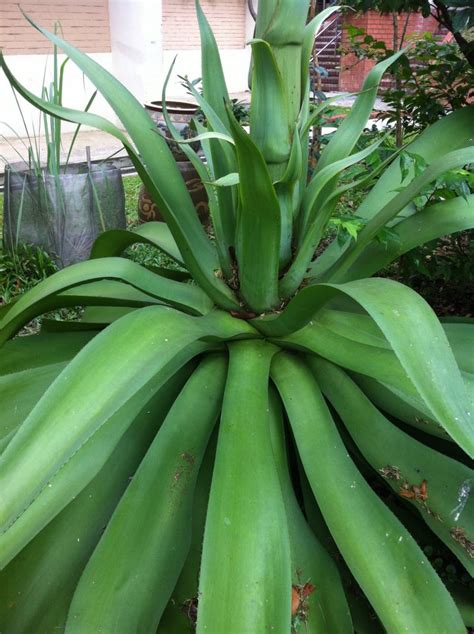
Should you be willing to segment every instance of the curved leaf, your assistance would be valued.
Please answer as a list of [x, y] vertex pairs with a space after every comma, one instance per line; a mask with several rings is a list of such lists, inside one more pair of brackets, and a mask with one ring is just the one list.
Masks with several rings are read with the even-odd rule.
[[293, 616], [293, 623], [295, 630], [300, 619], [308, 631], [317, 633], [332, 632], [352, 634], [353, 630], [349, 609], [339, 575], [333, 560], [316, 538], [306, 521], [297, 500], [291, 479], [286, 452], [281, 403], [273, 385], [270, 394], [270, 431], [274, 455], [282, 489], [288, 523], [292, 568], [292, 584], [297, 593], [303, 594], [306, 588], [312, 590], [307, 597], [299, 596], [300, 603], [296, 612]]
[[277, 349], [263, 342], [239, 342], [230, 346], [230, 359], [217, 450], [205, 531], [200, 579], [197, 630], [198, 634], [212, 631], [229, 633], [273, 631], [286, 634], [290, 629], [290, 613], [291, 581], [289, 541], [283, 499], [270, 443], [268, 413], [268, 376], [271, 357]]
[[[474, 106], [468, 106], [457, 110], [448, 116], [444, 117], [420, 133], [406, 149], [410, 152], [422, 156], [428, 165], [436, 158], [456, 149], [465, 147], [473, 144], [472, 130], [474, 126]], [[368, 220], [374, 216], [395, 197], [404, 180], [400, 166], [400, 161], [398, 157], [380, 176], [374, 186], [358, 208], [357, 215]], [[310, 277], [319, 280], [337, 260], [346, 249], [348, 245], [340, 246], [337, 241], [333, 241], [329, 247], [312, 264]], [[413, 167], [408, 176], [409, 180], [413, 179]]]
[[[321, 359], [308, 358], [308, 362], [323, 392], [338, 413], [365, 459], [386, 481], [393, 490], [413, 504], [429, 527], [452, 551], [470, 573], [474, 574], [474, 563], [465, 548], [454, 537], [462, 533], [467, 540], [474, 541], [474, 498], [461, 494], [474, 486], [474, 471], [466, 466], [419, 442], [396, 427], [377, 410], [347, 375], [335, 366]], [[426, 489], [422, 493], [423, 481]]]
[[80, 575], [101, 536], [103, 529], [167, 412], [190, 371], [190, 367], [181, 370], [164, 385], [149, 403], [142, 402], [142, 408], [99, 473], [21, 552], [0, 574], [0, 583], [5, 590], [0, 601], [0, 621], [2, 629], [11, 633], [63, 631], [70, 603]]
[[[302, 461], [313, 491], [332, 534], [344, 558], [381, 620], [387, 631], [398, 632], [406, 631], [429, 634], [435, 630], [445, 634], [464, 631], [464, 625], [452, 598], [410, 534], [369, 487], [349, 456], [311, 372], [302, 362], [280, 352], [272, 362], [272, 375], [284, 402]], [[347, 504], [348, 495], [352, 504]]]
[[[197, 287], [158, 276], [134, 262], [121, 258], [103, 258], [95, 260], [84, 261], [57, 272], [52, 276], [41, 282], [18, 300], [7, 314], [0, 322], [0, 341], [4, 341], [17, 332], [20, 328], [34, 317], [56, 306], [61, 306], [61, 298], [59, 294], [75, 286], [105, 279], [116, 279], [131, 285], [137, 289], [155, 298], [195, 314], [205, 314], [212, 308], [212, 304], [207, 296]], [[62, 298], [67, 301], [67, 295]]]
[[158, 248], [182, 266], [184, 265], [181, 255], [167, 224], [163, 222], [148, 222], [138, 227], [131, 231], [117, 229], [107, 231], [99, 235], [93, 245], [90, 258], [93, 259], [105, 257], [120, 256], [126, 248], [134, 244], [139, 243], [150, 244]]
[[393, 236], [384, 243], [373, 240], [367, 245], [342, 277], [343, 282], [370, 276], [382, 269], [403, 254], [416, 247], [443, 236], [474, 228], [474, 194], [464, 198], [460, 197], [433, 204], [396, 224], [391, 230]]
[[[238, 308], [238, 304], [229, 288], [213, 274], [219, 267], [217, 255], [201, 224], [185, 184], [164, 139], [155, 132], [155, 124], [134, 96], [110, 74], [92, 59], [57, 36], [36, 25], [31, 19], [26, 16], [31, 25], [67, 54], [73, 60], [104, 96], [126, 128], [135, 147], [125, 138], [123, 142], [132, 161], [148, 190], [159, 206], [176, 240], [182, 255], [192, 275], [209, 294], [221, 305], [230, 309]], [[0, 53], [0, 63], [12, 84], [27, 100], [48, 113], [79, 123], [91, 122], [89, 114], [70, 110], [64, 111], [62, 107], [36, 97], [17, 82], [6, 65], [4, 58]], [[111, 133], [110, 123], [103, 127], [104, 119], [93, 124]]]
[[325, 277], [332, 281], [340, 281], [366, 247], [388, 223], [392, 220], [431, 182], [444, 173], [452, 169], [469, 163], [474, 162], [474, 144], [473, 146], [452, 151], [433, 161], [420, 175], [416, 177], [399, 193], [375, 214], [359, 233], [357, 241], [352, 243], [341, 256], [332, 269], [328, 271]]
[[[82, 452], [92, 457], [97, 469], [101, 467], [146, 396], [150, 398], [163, 383], [193, 356], [212, 345], [212, 341], [253, 335], [252, 329], [244, 322], [217, 311], [206, 317], [195, 319], [164, 307], [148, 307], [126, 315], [100, 333], [82, 350], [59, 376], [34, 409], [8, 446], [2, 457], [0, 475], [5, 491], [2, 502], [2, 535], [0, 539], [2, 557], [8, 558], [20, 542], [32, 529], [31, 515], [41, 522], [44, 514], [53, 512], [55, 505], [60, 509], [68, 501], [83, 477], [93, 477], [92, 465], [81, 458]], [[200, 343], [200, 339], [207, 339], [210, 343]]]
[[71, 633], [113, 631], [118, 623], [126, 631], [155, 631], [190, 548], [193, 495], [200, 464], [211, 432], [220, 410], [226, 375], [226, 357], [210, 355], [198, 366], [172, 406], [163, 424], [118, 505], [76, 588], [68, 617], [66, 632]]
[[[412, 290], [392, 280], [372, 278], [339, 285], [317, 285], [304, 288], [280, 315], [272, 320], [255, 319], [251, 322], [267, 335], [273, 336], [293, 330], [308, 319], [330, 299], [339, 293], [346, 295], [355, 301], [371, 316], [386, 338], [413, 385], [436, 419], [454, 440], [470, 457], [474, 456], [473, 418], [470, 411], [470, 404], [461, 374], [443, 329], [436, 316], [426, 302]], [[285, 340], [295, 342], [296, 333]], [[305, 336], [303, 331], [300, 341], [304, 344]]]

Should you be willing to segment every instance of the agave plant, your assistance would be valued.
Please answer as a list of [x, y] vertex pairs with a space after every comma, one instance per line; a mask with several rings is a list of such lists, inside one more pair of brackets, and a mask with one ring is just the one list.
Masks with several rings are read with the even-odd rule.
[[[471, 574], [474, 566], [473, 470], [474, 329], [471, 322], [441, 323], [420, 295], [396, 282], [371, 276], [403, 252], [437, 236], [474, 226], [474, 196], [450, 199], [415, 213], [410, 201], [443, 171], [473, 162], [474, 107], [463, 108], [422, 133], [409, 148], [428, 162], [423, 173], [402, 175], [397, 158], [348, 186], [339, 183], [345, 169], [366, 157], [375, 147], [352, 153], [373, 106], [380, 77], [397, 56], [377, 65], [369, 74], [353, 108], [324, 150], [309, 183], [307, 173], [308, 130], [319, 113], [308, 109], [308, 65], [314, 34], [333, 8], [306, 23], [306, 0], [260, 0], [253, 47], [250, 134], [233, 119], [215, 39], [197, 2], [202, 44], [203, 95], [195, 94], [208, 124], [198, 132], [207, 159], [203, 164], [188, 144], [181, 144], [208, 188], [214, 240], [204, 232], [166, 143], [136, 99], [103, 68], [56, 35], [32, 24], [76, 63], [111, 105], [129, 135], [101, 117], [60, 107], [35, 96], [16, 80], [2, 57], [0, 62], [13, 87], [37, 107], [61, 118], [103, 129], [120, 139], [167, 221], [100, 235], [89, 261], [59, 271], [1, 312], [2, 464], [1, 631], [9, 634], [30, 632], [105, 633], [250, 633], [277, 632], [462, 634], [474, 621], [467, 586], [458, 581], [447, 587], [420, 546], [434, 544]], [[357, 214], [366, 221], [356, 241], [333, 242], [317, 260], [314, 255], [336, 203], [350, 187], [375, 182]], [[121, 256], [129, 245], [139, 242], [154, 245], [179, 263], [180, 269], [147, 269]], [[44, 322], [39, 335], [10, 339], [32, 318], [62, 306], [85, 306], [82, 321]], [[379, 239], [388, 226], [391, 239]]]

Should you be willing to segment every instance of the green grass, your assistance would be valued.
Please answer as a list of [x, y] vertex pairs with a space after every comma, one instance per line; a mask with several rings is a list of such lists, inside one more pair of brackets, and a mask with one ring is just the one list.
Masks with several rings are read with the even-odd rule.
[[141, 181], [139, 177], [135, 175], [124, 176], [123, 181], [125, 196], [125, 210], [127, 221], [127, 225], [131, 227], [138, 225], [138, 216], [137, 209], [139, 192], [141, 185]]

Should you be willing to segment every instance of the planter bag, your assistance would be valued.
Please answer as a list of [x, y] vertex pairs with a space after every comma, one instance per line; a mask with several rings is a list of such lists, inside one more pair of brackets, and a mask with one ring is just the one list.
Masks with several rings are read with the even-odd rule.
[[101, 232], [109, 229], [126, 227], [124, 193], [120, 171], [116, 168], [105, 164], [99, 166], [83, 164], [69, 166], [56, 177], [43, 169], [38, 173], [25, 168], [25, 163], [7, 165], [5, 171], [3, 240], [5, 249], [12, 253], [20, 242], [40, 246], [53, 257], [59, 266], [64, 267], [88, 258], [94, 241]]

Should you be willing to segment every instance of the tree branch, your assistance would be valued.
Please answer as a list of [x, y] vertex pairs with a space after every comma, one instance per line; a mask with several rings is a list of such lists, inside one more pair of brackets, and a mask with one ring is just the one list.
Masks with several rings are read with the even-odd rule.
[[433, 16], [439, 23], [451, 32], [459, 47], [464, 56], [472, 67], [474, 68], [474, 42], [468, 42], [459, 31], [455, 31], [449, 12], [445, 4], [440, 0], [433, 0], [433, 4], [436, 6], [437, 14]]

